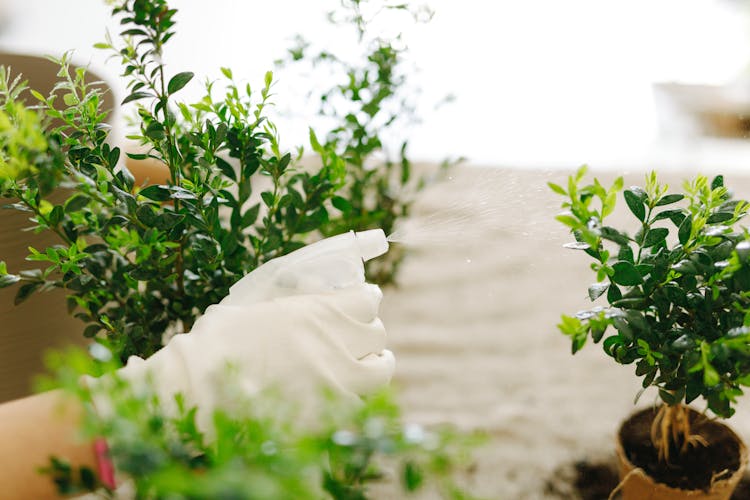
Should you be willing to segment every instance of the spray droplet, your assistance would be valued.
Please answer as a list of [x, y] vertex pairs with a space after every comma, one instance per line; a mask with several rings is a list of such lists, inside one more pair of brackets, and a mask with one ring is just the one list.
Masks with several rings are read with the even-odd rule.
[[470, 259], [466, 259], [466, 263], [468, 264], [472, 263], [472, 260]]

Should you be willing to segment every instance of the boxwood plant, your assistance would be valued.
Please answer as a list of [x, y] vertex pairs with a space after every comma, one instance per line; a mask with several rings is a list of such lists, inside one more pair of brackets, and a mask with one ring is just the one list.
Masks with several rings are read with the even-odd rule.
[[[734, 199], [720, 175], [711, 180], [701, 175], [685, 182], [681, 192], [675, 192], [659, 182], [654, 171], [646, 176], [645, 186], [623, 189], [623, 179], [619, 178], [607, 188], [596, 179], [591, 183], [583, 182], [587, 168], [583, 167], [570, 177], [566, 187], [549, 183], [553, 191], [565, 197], [562, 207], [567, 211], [556, 218], [571, 230], [575, 241], [565, 246], [584, 252], [593, 260], [591, 267], [598, 280], [587, 289], [590, 300], [605, 299], [607, 303], [563, 318], [558, 328], [571, 339], [573, 354], [581, 349], [590, 337], [595, 344], [601, 342], [605, 353], [621, 364], [633, 364], [644, 389], [655, 386], [663, 404], [652, 426], [652, 438], [663, 460], [702, 440], [692, 434], [684, 405], [701, 398], [718, 417], [730, 417], [737, 398], [750, 383], [750, 242], [747, 229], [739, 224], [748, 211], [747, 201]], [[635, 221], [633, 233], [607, 224], [620, 190]]]
[[[111, 144], [100, 89], [86, 82], [84, 69], [72, 71], [68, 53], [58, 59], [60, 79], [51, 95], [39, 94], [5, 68], [0, 68], [0, 197], [13, 200], [5, 208], [26, 213], [35, 232], [50, 231], [59, 236], [59, 244], [29, 251], [28, 260], [39, 263], [40, 269], [18, 272], [0, 261], [0, 287], [17, 286], [16, 303], [50, 288], [67, 289], [69, 311], [85, 322], [84, 335], [93, 338], [90, 357], [79, 353], [56, 357], [57, 381], [87, 403], [92, 395], [79, 385], [80, 374], [111, 372], [132, 354], [147, 358], [161, 347], [165, 332], [186, 331], [207, 306], [223, 298], [232, 284], [264, 262], [294, 250], [321, 236], [354, 228], [389, 225], [409, 209], [397, 188], [411, 182], [405, 145], [399, 144], [398, 168], [386, 161], [383, 172], [363, 170], [364, 159], [382, 152], [381, 130], [391, 122], [378, 107], [398, 94], [403, 76], [390, 71], [400, 64], [401, 52], [384, 39], [370, 48], [362, 69], [348, 65], [350, 72], [364, 74], [339, 96], [359, 111], [335, 116], [343, 122], [324, 140], [310, 130], [310, 145], [316, 160], [306, 167], [280, 143], [278, 130], [269, 117], [274, 77], [270, 71], [258, 88], [238, 81], [229, 68], [221, 68], [222, 80], [206, 82], [204, 98], [192, 103], [178, 101], [178, 93], [193, 80], [193, 72], [169, 70], [162, 58], [164, 46], [175, 34], [175, 10], [164, 0], [119, 0], [109, 2], [123, 32], [96, 45], [120, 61], [128, 92], [122, 101], [134, 114], [133, 139], [143, 144], [145, 153], [127, 154], [134, 159], [153, 158], [169, 169], [169, 182], [157, 185], [139, 185], [124, 165], [121, 149]], [[399, 423], [397, 407], [385, 395], [374, 397], [353, 413], [340, 414], [313, 430], [298, 425], [294, 414], [279, 415], [282, 405], [271, 405], [272, 416], [256, 411], [253, 401], [214, 415], [211, 443], [195, 428], [195, 409], [181, 404], [178, 417], [164, 415], [155, 394], [137, 394], [122, 380], [107, 389], [116, 412], [104, 419], [87, 408], [86, 433], [108, 438], [117, 468], [132, 479], [138, 498], [316, 498], [362, 499], [370, 495], [368, 484], [381, 478], [381, 459], [397, 464], [404, 492], [422, 488], [429, 473], [451, 498], [465, 498], [449, 478], [455, 448], [449, 433], [433, 433]], [[92, 471], [76, 469], [57, 456], [48, 467], [62, 494], [100, 488]], [[362, 38], [366, 25], [357, 12], [363, 1], [341, 2]], [[63, 187], [64, 202], [50, 202], [46, 195], [55, 187]], [[377, 96], [361, 109], [366, 91], [377, 91]], [[383, 201], [379, 207], [365, 206], [372, 199]], [[25, 106], [34, 96], [36, 107]], [[385, 2], [386, 8], [405, 7]], [[230, 380], [217, 391], [233, 386]]]
[[[238, 81], [229, 68], [221, 68], [222, 79], [207, 82], [205, 97], [194, 103], [179, 102], [178, 93], [195, 78], [191, 71], [170, 71], [162, 58], [164, 46], [175, 34], [175, 12], [164, 0], [122, 0], [111, 2], [113, 15], [123, 25], [120, 38], [109, 36], [97, 46], [119, 60], [129, 93], [121, 102], [135, 108], [133, 139], [141, 142], [147, 152], [127, 155], [134, 159], [151, 158], [167, 165], [170, 180], [162, 185], [139, 186], [122, 163], [123, 151], [109, 143], [100, 89], [84, 81], [84, 70], [71, 71], [68, 54], [60, 58], [60, 80], [51, 96], [30, 90], [6, 69], [0, 74], [0, 130], [4, 140], [0, 152], [0, 172], [21, 161], [34, 163], [28, 170], [40, 173], [22, 178], [0, 177], [0, 196], [14, 200], [7, 208], [28, 212], [32, 229], [57, 233], [60, 243], [49, 248], [30, 249], [29, 260], [39, 263], [40, 269], [21, 273], [0, 263], [0, 286], [17, 285], [17, 304], [37, 292], [60, 287], [69, 291], [69, 310], [84, 322], [83, 332], [86, 337], [104, 337], [123, 361], [130, 355], [149, 356], [161, 347], [164, 331], [186, 331], [208, 305], [218, 302], [238, 279], [269, 259], [288, 253], [319, 237], [350, 230], [381, 226], [388, 232], [395, 220], [407, 214], [410, 177], [405, 144], [399, 144], [398, 176], [391, 161], [364, 172], [364, 160], [383, 151], [382, 131], [396, 119], [381, 109], [398, 96], [405, 79], [398, 69], [403, 52], [386, 39], [370, 47], [359, 11], [362, 1], [343, 3], [344, 17], [354, 23], [364, 47], [364, 63], [337, 68], [345, 82], [358, 75], [349, 88], [341, 88], [337, 105], [356, 109], [333, 117], [341, 122], [325, 141], [310, 130], [310, 145], [316, 161], [302, 168], [297, 156], [280, 144], [278, 130], [269, 117], [274, 77], [270, 71], [258, 88]], [[48, 164], [70, 194], [63, 203], [51, 203], [44, 196], [49, 189]], [[380, 282], [391, 280], [398, 259], [385, 262], [376, 277]], [[40, 145], [28, 141], [27, 123], [33, 118], [38, 122], [37, 136], [45, 138]], [[22, 101], [30, 92], [38, 102], [37, 114], [24, 112]], [[371, 92], [376, 96], [365, 103], [361, 96]]]

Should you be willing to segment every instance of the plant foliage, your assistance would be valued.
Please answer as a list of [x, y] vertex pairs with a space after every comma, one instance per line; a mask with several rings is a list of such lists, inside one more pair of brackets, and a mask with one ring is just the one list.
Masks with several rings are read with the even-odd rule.
[[[329, 14], [329, 20], [335, 26], [354, 26], [357, 40], [353, 45], [360, 56], [352, 60], [324, 46], [320, 47], [298, 35], [295, 44], [279, 64], [286, 69], [306, 70], [306, 75], [335, 75], [335, 83], [329, 87], [313, 90], [309, 97], [318, 101], [318, 113], [331, 125], [324, 134], [313, 135], [311, 143], [314, 152], [333, 151], [345, 162], [347, 175], [341, 188], [331, 201], [334, 215], [321, 227], [322, 234], [328, 236], [352, 229], [361, 230], [380, 228], [391, 235], [396, 221], [409, 215], [414, 196], [431, 180], [425, 175], [414, 175], [408, 153], [408, 142], [402, 133], [417, 121], [416, 111], [418, 90], [409, 84], [410, 68], [406, 58], [407, 50], [399, 35], [395, 37], [379, 36], [371, 26], [387, 13], [409, 16], [418, 22], [429, 22], [433, 13], [425, 7], [414, 7], [402, 2], [376, 2], [365, 0], [342, 0], [343, 10]], [[394, 283], [397, 270], [404, 257], [403, 248], [393, 248], [384, 257], [368, 263], [368, 274], [377, 284]], [[388, 149], [388, 140], [396, 136], [399, 143], [395, 149]], [[445, 160], [442, 171], [456, 163]]]
[[663, 402], [671, 406], [703, 398], [714, 413], [722, 417], [730, 417], [737, 398], [750, 383], [750, 240], [747, 229], [739, 223], [749, 210], [747, 201], [733, 199], [721, 175], [711, 180], [701, 175], [684, 183], [682, 192], [672, 192], [658, 181], [655, 173], [647, 174], [645, 187], [631, 187], [623, 191], [624, 201], [636, 222], [637, 230], [631, 235], [622, 229], [608, 225], [607, 220], [614, 210], [617, 196], [624, 186], [619, 177], [610, 188], [603, 187], [596, 178], [590, 185], [583, 181], [587, 169], [583, 167], [569, 179], [566, 187], [550, 184], [551, 189], [566, 198], [563, 206], [567, 211], [556, 218], [572, 231], [576, 241], [566, 246], [582, 251], [592, 258], [597, 281], [587, 289], [591, 301], [604, 296], [608, 305], [595, 307], [572, 316], [563, 316], [559, 329], [571, 338], [573, 354], [581, 349], [589, 337], [596, 343], [602, 342], [604, 351], [618, 363], [633, 364], [644, 388], [655, 385]]
[[[383, 119], [383, 102], [394, 99], [404, 80], [395, 73], [402, 53], [382, 39], [367, 57], [366, 69], [348, 68], [349, 86], [338, 88], [339, 98], [356, 108], [339, 117], [342, 123], [323, 141], [310, 131], [310, 142], [317, 159], [315, 166], [300, 167], [297, 156], [281, 147], [277, 130], [266, 114], [272, 98], [273, 74], [269, 72], [258, 88], [237, 82], [229, 68], [222, 68], [223, 80], [206, 83], [206, 95], [192, 105], [176, 100], [181, 90], [195, 78], [190, 71], [169, 72], [162, 59], [163, 47], [175, 33], [175, 10], [163, 0], [124, 0], [113, 3], [113, 14], [123, 26], [119, 37], [96, 45], [120, 60], [129, 93], [121, 103], [136, 106], [136, 133], [130, 137], [143, 143], [145, 153], [127, 154], [134, 159], [154, 159], [169, 169], [169, 182], [159, 185], [138, 185], [123, 163], [121, 149], [108, 144], [107, 110], [101, 110], [101, 90], [85, 81], [85, 70], [71, 70], [69, 54], [57, 60], [61, 67], [57, 87], [48, 97], [32, 90], [40, 111], [34, 114], [19, 103], [24, 85], [3, 70], [0, 80], [0, 133], [4, 139], [0, 154], [0, 169], [25, 172], [3, 177], [0, 195], [14, 200], [8, 207], [29, 213], [35, 231], [52, 231], [60, 237], [59, 245], [31, 250], [28, 259], [39, 263], [40, 269], [16, 274], [0, 266], [0, 286], [18, 285], [17, 304], [38, 291], [61, 287], [69, 291], [68, 309], [86, 323], [84, 336], [106, 338], [122, 360], [133, 354], [146, 358], [161, 347], [164, 331], [188, 331], [197, 316], [226, 295], [231, 284], [266, 261], [295, 250], [315, 238], [347, 230], [379, 226], [388, 233], [395, 219], [406, 214], [408, 203], [394, 187], [408, 184], [410, 176], [404, 143], [398, 169], [388, 161], [383, 168], [369, 169], [364, 160], [383, 147], [380, 131], [398, 117], [392, 114]], [[46, 172], [54, 172], [68, 192], [67, 200], [53, 204], [44, 198], [51, 185]], [[365, 26], [356, 15], [360, 1], [345, 5], [363, 37]], [[392, 264], [378, 275], [392, 277]], [[374, 97], [363, 100], [364, 90]]]
[[[371, 498], [371, 488], [385, 480], [403, 494], [424, 490], [438, 492], [445, 498], [470, 499], [457, 484], [457, 474], [468, 462], [468, 451], [481, 440], [481, 436], [460, 437], [448, 428], [429, 430], [417, 425], [402, 424], [397, 406], [387, 392], [374, 395], [357, 409], [330, 399], [320, 418], [302, 420], [296, 409], [274, 394], [259, 395], [250, 400], [237, 391], [231, 411], [217, 409], [207, 436], [197, 429], [194, 408], [187, 408], [179, 394], [172, 403], [177, 409], [173, 415], [164, 413], [165, 405], [148, 386], [136, 389], [126, 381], [112, 375], [119, 364], [103, 345], [95, 344], [92, 356], [79, 350], [55, 354], [48, 360], [56, 375], [47, 385], [62, 386], [87, 404], [84, 432], [87, 439], [105, 435], [116, 469], [131, 479], [135, 497], [146, 499], [322, 499], [357, 500]], [[105, 498], [115, 498], [114, 492], [107, 490], [90, 469], [73, 467], [62, 458], [54, 457], [45, 471], [53, 477], [61, 494], [95, 491]], [[79, 384], [82, 375], [98, 375], [108, 374], [91, 388]], [[92, 411], [94, 399], [99, 403], [104, 398], [110, 410], [104, 415]], [[216, 391], [234, 391], [229, 372], [226, 379]]]

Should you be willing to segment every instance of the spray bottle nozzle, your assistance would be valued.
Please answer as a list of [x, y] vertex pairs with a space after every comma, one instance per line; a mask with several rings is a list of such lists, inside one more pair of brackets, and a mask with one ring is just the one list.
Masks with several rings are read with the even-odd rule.
[[389, 248], [389, 244], [385, 235], [382, 229], [373, 229], [354, 233], [359, 251], [362, 260], [366, 262], [387, 252]]

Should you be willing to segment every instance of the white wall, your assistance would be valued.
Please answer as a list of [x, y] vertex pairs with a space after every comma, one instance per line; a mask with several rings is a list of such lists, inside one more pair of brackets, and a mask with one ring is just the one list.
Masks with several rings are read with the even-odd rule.
[[[627, 167], [659, 163], [680, 167], [685, 163], [733, 165], [739, 168], [750, 156], [744, 144], [717, 145], [711, 142], [689, 152], [659, 141], [651, 83], [661, 81], [729, 83], [743, 71], [750, 55], [750, 21], [740, 9], [742, 3], [716, 0], [494, 0], [432, 0], [437, 13], [431, 24], [410, 29], [405, 36], [420, 69], [419, 82], [425, 90], [424, 103], [431, 102], [450, 92], [459, 99], [435, 113], [425, 106], [426, 122], [410, 132], [412, 153], [416, 158], [437, 160], [447, 155], [465, 155], [477, 163], [518, 166], [569, 167], [586, 162], [598, 166]], [[277, 0], [260, 2], [249, 0], [174, 0], [179, 9], [178, 34], [166, 55], [173, 72], [189, 69], [202, 76], [217, 75], [219, 66], [231, 66], [236, 74], [257, 83], [288, 44], [289, 37], [299, 31], [312, 40], [339, 40], [324, 19], [324, 13], [338, 1]], [[106, 25], [116, 28], [108, 19], [108, 9], [101, 0], [2, 0], [7, 21], [0, 33], [0, 48], [55, 54], [73, 47], [77, 59], [101, 67], [104, 58], [90, 46], [101, 39]], [[305, 141], [304, 129], [297, 121], [284, 138], [288, 144]], [[303, 90], [300, 85], [284, 81], [279, 88]], [[117, 64], [111, 60], [105, 73], [116, 76]], [[199, 94], [197, 84], [185, 96]]]

